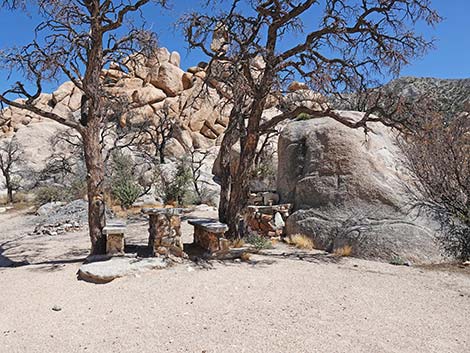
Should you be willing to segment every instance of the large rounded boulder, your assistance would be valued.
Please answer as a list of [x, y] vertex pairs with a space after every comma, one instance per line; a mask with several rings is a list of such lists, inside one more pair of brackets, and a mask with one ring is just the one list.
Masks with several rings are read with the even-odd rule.
[[[278, 189], [282, 201], [294, 204], [294, 212], [287, 222], [287, 231], [290, 235], [299, 233], [312, 237], [317, 247], [333, 251], [348, 248], [357, 256], [387, 260], [399, 259], [422, 263], [433, 262], [441, 259], [439, 250], [435, 240], [438, 226], [428, 217], [412, 207], [415, 193], [410, 176], [404, 166], [404, 160], [396, 141], [396, 135], [391, 129], [378, 123], [369, 124], [370, 130], [366, 135], [363, 129], [351, 129], [330, 118], [324, 118], [293, 122], [286, 126], [279, 139]], [[363, 114], [356, 112], [341, 112], [352, 120], [361, 119]]]

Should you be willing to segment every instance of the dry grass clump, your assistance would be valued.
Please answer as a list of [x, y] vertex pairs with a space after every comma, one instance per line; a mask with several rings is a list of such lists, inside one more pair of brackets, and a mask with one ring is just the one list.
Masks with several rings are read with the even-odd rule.
[[288, 242], [289, 244], [294, 246], [297, 248], [307, 250], [313, 250], [314, 248], [314, 243], [312, 239], [305, 235], [301, 234], [297, 234], [293, 235], [288, 238]]
[[236, 239], [231, 242], [231, 247], [234, 248], [240, 248], [244, 246], [245, 245], [245, 241], [241, 238], [237, 239]]
[[241, 261], [245, 262], [249, 262], [251, 259], [251, 254], [247, 252], [243, 252], [240, 256]]
[[348, 245], [345, 245], [345, 246], [338, 248], [335, 249], [333, 253], [335, 255], [333, 256], [342, 257], [347, 257], [352, 255], [353, 250], [352, 246]]

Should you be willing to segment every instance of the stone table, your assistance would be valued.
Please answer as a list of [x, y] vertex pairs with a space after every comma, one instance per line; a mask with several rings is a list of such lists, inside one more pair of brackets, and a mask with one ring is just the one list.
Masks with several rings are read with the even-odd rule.
[[225, 224], [213, 219], [196, 219], [188, 221], [189, 224], [194, 226], [194, 243], [200, 246], [204, 249], [214, 253], [221, 251], [227, 250], [229, 246], [228, 240], [224, 238], [224, 233], [228, 230], [228, 226]]
[[187, 210], [182, 208], [142, 208], [142, 213], [149, 215], [149, 248], [152, 256], [167, 256], [172, 255], [180, 257], [184, 257], [183, 244], [181, 238], [181, 215]]

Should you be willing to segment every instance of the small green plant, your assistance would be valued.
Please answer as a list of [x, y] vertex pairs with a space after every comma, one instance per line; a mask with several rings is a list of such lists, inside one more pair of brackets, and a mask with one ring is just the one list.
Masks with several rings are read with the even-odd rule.
[[134, 175], [134, 164], [131, 158], [119, 151], [113, 153], [112, 175], [111, 180], [111, 193], [120, 203], [123, 208], [128, 208], [138, 199], [142, 192], [142, 188], [138, 183]]
[[265, 249], [269, 249], [273, 248], [272, 242], [264, 237], [254, 234], [252, 234], [246, 238], [246, 243], [248, 243], [252, 245], [258, 250]]
[[309, 114], [305, 113], [301, 113], [296, 117], [296, 121], [304, 121], [312, 119], [312, 116]]
[[400, 266], [409, 266], [409, 262], [405, 260], [398, 256], [396, 256], [392, 258], [389, 263], [393, 265]]
[[194, 196], [191, 191], [191, 186], [192, 176], [191, 171], [185, 160], [179, 162], [175, 172], [169, 176], [161, 171], [157, 171], [160, 175], [159, 185], [157, 185], [157, 192], [163, 199], [166, 204], [176, 203], [178, 205], [183, 205], [194, 200]]
[[112, 187], [113, 196], [117, 198], [123, 208], [129, 208], [139, 197], [142, 191], [141, 187], [134, 182], [130, 181], [121, 180]]

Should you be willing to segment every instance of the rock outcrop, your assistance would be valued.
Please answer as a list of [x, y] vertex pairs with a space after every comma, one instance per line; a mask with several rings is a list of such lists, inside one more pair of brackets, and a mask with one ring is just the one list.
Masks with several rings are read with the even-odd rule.
[[[350, 129], [329, 118], [323, 118], [291, 123], [282, 132], [279, 141], [278, 191], [281, 197], [281, 202], [294, 204], [295, 211], [287, 222], [287, 232], [291, 235], [299, 233], [312, 237], [317, 247], [332, 251], [349, 244], [356, 255], [387, 260], [399, 257], [415, 262], [427, 262], [441, 258], [434, 240], [436, 228], [432, 221], [423, 215], [419, 215], [412, 211], [410, 203], [410, 178], [403, 166], [403, 158], [395, 141], [394, 133], [388, 128], [380, 124], [370, 124], [371, 130], [367, 136], [360, 130]], [[360, 119], [363, 114], [356, 112], [344, 112], [352, 119]]]
[[165, 268], [168, 266], [168, 262], [162, 258], [143, 258], [121, 257], [113, 257], [111, 258], [103, 257], [96, 259], [89, 259], [97, 261], [86, 263], [80, 266], [78, 273], [78, 278], [85, 281], [98, 284], [108, 283], [118, 278], [129, 276], [137, 276], [143, 273], [151, 271]]
[[[216, 145], [216, 141], [223, 133], [227, 124], [230, 107], [221, 103], [223, 99], [214, 88], [203, 87], [203, 81], [205, 70], [202, 64], [185, 72], [179, 67], [181, 59], [177, 52], [170, 53], [166, 48], [159, 48], [151, 58], [146, 58], [135, 56], [129, 58], [125, 70], [120, 65], [112, 64], [109, 69], [103, 71], [103, 78], [106, 90], [113, 96], [119, 97], [124, 101], [135, 107], [124, 114], [120, 120], [121, 126], [128, 124], [139, 124], [149, 121], [158, 122], [158, 118], [165, 106], [169, 108], [170, 116], [177, 126], [169, 151], [177, 156], [183, 151], [192, 148], [209, 148]], [[66, 82], [51, 94], [44, 94], [39, 97], [36, 103], [39, 108], [56, 113], [68, 119], [79, 119], [82, 94], [72, 82]], [[0, 117], [0, 137], [10, 138], [18, 132], [33, 123], [41, 122], [41, 125], [45, 119], [23, 110], [10, 107], [3, 111]], [[36, 124], [33, 129], [24, 130], [21, 134], [36, 135], [32, 131], [40, 126]]]

